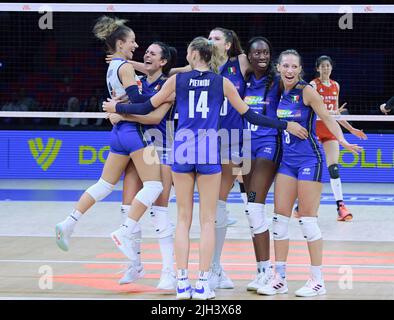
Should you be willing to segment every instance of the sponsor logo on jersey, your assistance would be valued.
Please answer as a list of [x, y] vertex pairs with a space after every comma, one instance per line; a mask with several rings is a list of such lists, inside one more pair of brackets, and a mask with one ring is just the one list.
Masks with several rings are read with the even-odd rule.
[[278, 109], [277, 112], [277, 117], [280, 118], [297, 118], [301, 117], [301, 110], [291, 110], [285, 109], [287, 110], [282, 109]]
[[244, 102], [249, 105], [253, 105], [262, 104], [263, 102], [263, 97], [259, 96], [245, 96], [244, 98]]

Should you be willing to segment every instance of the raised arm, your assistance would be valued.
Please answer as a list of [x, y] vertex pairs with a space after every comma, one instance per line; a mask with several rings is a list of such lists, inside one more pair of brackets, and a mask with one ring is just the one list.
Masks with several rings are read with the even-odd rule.
[[187, 65], [187, 66], [175, 68], [172, 68], [169, 72], [169, 76], [176, 75], [174, 74], [181, 73], [191, 71], [192, 69], [190, 65]]
[[302, 139], [306, 139], [308, 135], [307, 130], [295, 122], [289, 122], [271, 118], [260, 114], [255, 113], [241, 98], [238, 93], [235, 87], [227, 78], [223, 78], [224, 94], [228, 99], [232, 106], [244, 117], [251, 123], [261, 126], [266, 127], [276, 128], [277, 129], [286, 130], [290, 133]]
[[328, 111], [324, 105], [322, 98], [316, 90], [309, 86], [306, 86], [303, 91], [303, 98], [305, 105], [310, 106], [319, 117], [324, 123], [330, 131], [337, 139], [340, 144], [346, 149], [356, 154], [362, 149], [362, 148], [355, 144], [349, 144], [344, 137], [341, 129], [335, 119], [331, 117]]

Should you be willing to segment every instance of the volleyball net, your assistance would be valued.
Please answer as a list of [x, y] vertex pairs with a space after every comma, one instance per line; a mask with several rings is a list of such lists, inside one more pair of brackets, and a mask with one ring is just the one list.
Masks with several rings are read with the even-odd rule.
[[[380, 114], [379, 106], [393, 96], [394, 80], [394, 5], [218, 5], [98, 4], [84, 4], [0, 3], [0, 134], [0, 144], [5, 152], [0, 156], [1, 178], [98, 178], [108, 151], [108, 132], [98, 132], [112, 127], [100, 105], [108, 96], [105, 80], [106, 68], [104, 45], [93, 36], [92, 28], [99, 17], [105, 14], [129, 20], [128, 25], [134, 30], [139, 47], [134, 54], [134, 60], [141, 61], [146, 48], [155, 40], [165, 41], [178, 49], [177, 67], [186, 65], [186, 51], [188, 43], [196, 36], [208, 36], [211, 28], [222, 27], [234, 30], [238, 35], [245, 50], [249, 38], [262, 35], [270, 40], [274, 49], [273, 56], [275, 60], [281, 51], [291, 48], [295, 49], [302, 55], [306, 81], [316, 78], [315, 61], [320, 55], [330, 55], [334, 62], [333, 79], [339, 82], [341, 87], [339, 104], [346, 102], [349, 114], [334, 117], [338, 120], [349, 120], [356, 127], [372, 133], [365, 142], [347, 134], [347, 139], [363, 146], [365, 151], [356, 157], [341, 150], [340, 162], [343, 181], [363, 182], [364, 177], [371, 176], [378, 182], [393, 182], [393, 124], [394, 116]], [[67, 125], [62, 124], [61, 119], [68, 119]]]

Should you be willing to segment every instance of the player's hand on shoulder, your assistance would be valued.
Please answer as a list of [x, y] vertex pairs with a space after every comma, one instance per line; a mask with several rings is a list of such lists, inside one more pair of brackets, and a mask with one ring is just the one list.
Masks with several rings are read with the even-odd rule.
[[298, 123], [290, 121], [290, 122], [287, 123], [287, 126], [286, 131], [296, 136], [301, 139], [305, 139], [308, 138], [308, 131]]
[[113, 55], [109, 54], [107, 54], [105, 58], [105, 60], [107, 64], [111, 63], [112, 59], [113, 59]]

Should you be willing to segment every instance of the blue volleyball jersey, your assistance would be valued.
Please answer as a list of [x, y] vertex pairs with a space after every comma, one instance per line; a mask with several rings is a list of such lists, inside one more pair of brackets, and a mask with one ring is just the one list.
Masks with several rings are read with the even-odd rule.
[[[213, 163], [208, 160], [208, 156], [214, 156], [216, 163], [220, 163], [219, 152], [219, 146], [217, 137], [217, 133], [219, 126], [220, 110], [224, 100], [223, 77], [211, 71], [203, 71], [194, 70], [184, 73], [180, 73], [176, 75], [176, 107], [179, 119], [175, 134], [174, 146], [173, 150], [175, 157], [174, 162], [180, 162], [177, 158], [177, 149], [180, 148], [178, 151], [187, 147], [190, 153], [187, 158], [187, 163], [191, 164], [196, 163]], [[208, 136], [211, 132], [213, 136]], [[201, 154], [204, 155], [202, 160]]]
[[[146, 76], [141, 79], [142, 87], [142, 94], [146, 95], [147, 96], [152, 96], [156, 94], [162, 87], [167, 79], [168, 78], [163, 75], [161, 75], [158, 79], [151, 83], [148, 82]], [[167, 122], [168, 121], [173, 121], [174, 119], [174, 111], [172, 107], [167, 113], [165, 116], [158, 125], [154, 126], [145, 126], [146, 128], [150, 128], [154, 127], [160, 130], [163, 135], [165, 141]]]
[[[280, 95], [279, 85], [280, 81], [280, 76], [275, 76], [267, 93], [266, 91], [266, 87], [268, 80], [268, 76], [265, 76], [259, 79], [256, 79], [255, 75], [251, 73], [250, 79], [246, 83], [244, 98], [244, 102], [249, 105], [250, 108], [257, 113], [262, 114], [274, 119], [277, 119], [277, 111]], [[271, 139], [278, 134], [278, 130], [273, 128], [263, 127], [255, 125], [245, 121], [246, 127], [251, 130], [251, 135], [252, 139], [262, 138]]]
[[[238, 57], [233, 57], [228, 59], [228, 60], [224, 65], [220, 67], [220, 74], [228, 79], [233, 83], [242, 99], [244, 95], [245, 85], [245, 81], [243, 75], [242, 75]], [[244, 125], [244, 122], [242, 117], [226, 98], [223, 104], [220, 115], [221, 116], [220, 123], [220, 128], [231, 129], [243, 129]]]
[[323, 153], [318, 141], [316, 134], [316, 114], [310, 106], [306, 106], [303, 101], [303, 89], [309, 84], [303, 80], [298, 82], [296, 86], [287, 92], [283, 92], [278, 105], [277, 113], [278, 119], [297, 122], [302, 126], [308, 130], [308, 138], [304, 140], [297, 137], [285, 131], [283, 135], [283, 152], [282, 161], [288, 165], [293, 166], [299, 166], [305, 163], [323, 163]]

